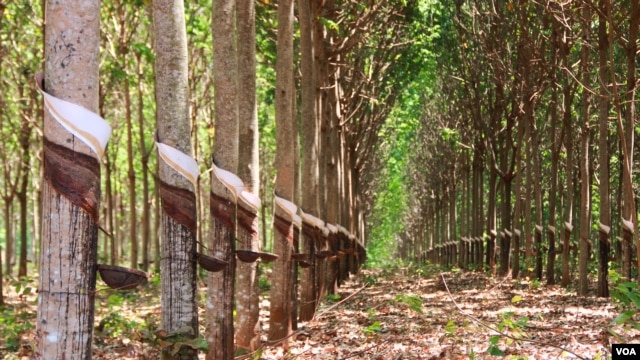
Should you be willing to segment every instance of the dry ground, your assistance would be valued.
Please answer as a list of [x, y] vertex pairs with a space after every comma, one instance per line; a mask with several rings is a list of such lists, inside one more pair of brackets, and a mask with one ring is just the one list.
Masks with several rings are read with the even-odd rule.
[[[610, 359], [611, 343], [626, 342], [640, 342], [640, 332], [614, 327], [625, 338], [617, 339], [609, 333], [609, 323], [622, 311], [609, 300], [592, 297], [580, 298], [573, 292], [557, 286], [541, 286], [536, 282], [493, 279], [480, 272], [432, 272], [427, 277], [424, 272], [398, 269], [386, 272], [365, 270], [344, 284], [337, 295], [325, 297], [315, 320], [300, 324], [287, 349], [266, 346], [248, 358], [261, 359], [420, 359], [554, 359], [561, 358]], [[159, 325], [158, 284], [153, 282], [141, 289], [127, 293], [102, 288], [97, 295], [94, 359], [157, 359], [159, 346], [154, 334]], [[36, 312], [35, 291], [25, 291], [26, 286], [35, 288], [34, 282], [26, 283], [6, 282], [5, 287], [9, 304], [0, 314], [0, 359], [29, 359], [34, 333], [32, 326]], [[265, 336], [268, 323], [268, 297], [261, 301], [261, 321]]]

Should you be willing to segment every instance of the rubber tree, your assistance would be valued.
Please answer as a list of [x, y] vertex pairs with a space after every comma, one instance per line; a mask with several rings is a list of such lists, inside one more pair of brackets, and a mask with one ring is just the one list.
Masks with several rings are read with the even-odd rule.
[[[42, 236], [35, 356], [39, 359], [90, 359], [94, 320], [94, 303], [96, 283], [98, 224], [100, 204], [100, 159], [110, 133], [108, 125], [94, 113], [98, 110], [100, 20], [100, 0], [63, 0], [54, 2], [46, 2], [45, 50], [44, 77], [38, 81], [45, 98], [44, 143], [43, 213]], [[99, 125], [93, 128], [89, 121]]]
[[[229, 263], [222, 271], [209, 273], [206, 308], [207, 328], [207, 340], [209, 344], [208, 360], [219, 360], [234, 359], [234, 338], [233, 307], [235, 272], [235, 203], [232, 195], [216, 177], [212, 175], [210, 198], [211, 227], [210, 240], [207, 245], [212, 255]], [[237, 50], [235, 32], [236, 0], [215, 0], [213, 4], [212, 24], [213, 36], [214, 105], [215, 133], [213, 152], [213, 161], [216, 166], [232, 173], [237, 173], [238, 159], [238, 100], [237, 87], [238, 81]]]
[[[238, 87], [238, 103], [243, 105], [238, 107], [239, 136], [238, 175], [245, 185], [247, 191], [257, 194], [260, 187], [258, 141], [259, 143], [258, 119], [256, 97], [256, 52], [255, 3], [251, 1], [238, 1], [237, 6], [237, 17]], [[237, 323], [235, 331], [237, 352], [256, 351], [260, 344], [258, 262], [238, 262], [236, 270], [236, 301]], [[257, 252], [260, 246], [259, 231], [259, 221], [257, 209], [253, 210], [250, 206], [244, 206], [241, 201], [238, 205], [238, 245], [241, 249]], [[244, 226], [240, 219], [240, 211], [247, 215], [247, 226]]]
[[[197, 164], [195, 168], [196, 173], [183, 172], [183, 166], [191, 162], [183, 160], [191, 154], [189, 110], [188, 63], [184, 5], [182, 0], [153, 0], [153, 20], [156, 60], [155, 65], [157, 136], [159, 156], [158, 166], [159, 172], [159, 188], [162, 207], [161, 214], [161, 274], [162, 294], [161, 298], [162, 316], [162, 327], [168, 337], [175, 335], [194, 339], [198, 334], [198, 325], [196, 253], [197, 216], [196, 211], [195, 178], [197, 178]], [[162, 355], [163, 359], [197, 359], [197, 353], [192, 347], [183, 346], [174, 353], [172, 347], [165, 348]], [[178, 155], [177, 159], [171, 155]]]
[[[293, 76], [293, 0], [285, 0], [278, 3], [278, 26], [276, 72], [275, 106], [276, 124], [276, 166], [277, 175], [274, 189], [276, 196], [289, 202], [293, 202], [294, 190], [295, 165], [294, 143], [298, 140], [293, 113], [294, 106], [293, 102], [295, 91]], [[286, 349], [288, 342], [288, 337], [291, 333], [290, 285], [293, 226], [292, 212], [287, 213], [284, 207], [277, 204], [274, 211], [274, 253], [280, 257], [274, 264], [272, 275], [271, 300], [269, 330], [268, 338], [271, 343], [282, 343]]]

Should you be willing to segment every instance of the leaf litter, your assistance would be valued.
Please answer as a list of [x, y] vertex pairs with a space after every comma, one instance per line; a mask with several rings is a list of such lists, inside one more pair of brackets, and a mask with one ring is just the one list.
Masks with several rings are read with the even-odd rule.
[[[611, 357], [611, 343], [640, 343], [640, 331], [609, 324], [623, 311], [610, 300], [592, 296], [578, 297], [575, 292], [556, 285], [544, 286], [529, 280], [497, 279], [480, 272], [443, 272], [427, 277], [420, 273], [403, 269], [397, 272], [364, 270], [340, 286], [338, 294], [324, 298], [313, 321], [299, 323], [285, 350], [280, 346], [264, 346], [256, 353], [242, 358], [251, 359], [479, 359], [491, 358], [534, 359], [560, 358], [573, 359], [604, 359]], [[93, 359], [158, 359], [161, 343], [156, 334], [160, 327], [159, 284], [149, 284], [134, 292], [120, 292], [103, 289], [96, 294], [96, 314], [93, 351]], [[35, 338], [36, 293], [20, 294], [6, 286], [8, 304], [0, 315], [0, 359], [30, 359]], [[260, 320], [264, 342], [268, 331], [269, 301], [267, 292], [260, 302]], [[9, 325], [7, 319], [13, 316], [15, 320]], [[204, 334], [204, 324], [201, 324], [200, 334]]]

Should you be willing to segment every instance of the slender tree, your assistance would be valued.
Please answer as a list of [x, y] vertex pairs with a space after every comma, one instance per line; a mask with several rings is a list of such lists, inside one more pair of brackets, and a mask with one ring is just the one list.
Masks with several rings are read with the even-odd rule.
[[[611, 241], [609, 237], [611, 228], [611, 213], [609, 197], [609, 147], [608, 143], [609, 139], [609, 100], [606, 89], [603, 86], [598, 101], [598, 156], [599, 182], [599, 198], [600, 202], [599, 209], [599, 251], [598, 284], [597, 292], [598, 296], [605, 297], [609, 297], [608, 272], [608, 265]], [[608, 40], [606, 16], [607, 12], [606, 6], [611, 6], [608, 1], [604, 0], [599, 2], [598, 45], [598, 55], [599, 63], [598, 72], [599, 84], [609, 84], [608, 68]]]
[[[229, 263], [221, 272], [210, 273], [208, 280], [207, 305], [207, 338], [209, 345], [208, 360], [225, 360], [234, 358], [234, 338], [233, 305], [236, 260], [235, 255], [235, 200], [222, 183], [212, 176], [210, 207], [212, 218], [209, 247], [215, 257]], [[213, 31], [214, 100], [215, 135], [213, 153], [213, 161], [216, 166], [233, 173], [237, 173], [238, 157], [238, 101], [237, 86], [238, 82], [237, 47], [235, 34], [236, 0], [215, 0], [213, 6], [212, 27]]]
[[[294, 196], [294, 179], [295, 175], [294, 160], [294, 142], [298, 140], [293, 113], [293, 102], [295, 90], [293, 79], [293, 0], [285, 0], [278, 3], [278, 28], [276, 70], [275, 108], [276, 114], [276, 168], [277, 174], [275, 186], [275, 194], [287, 201], [292, 201]], [[292, 243], [293, 227], [291, 214], [287, 214], [281, 206], [276, 206], [274, 212], [276, 219], [274, 230], [274, 253], [280, 257], [274, 264], [272, 275], [270, 318], [268, 340], [274, 343], [282, 343], [284, 347], [288, 347], [288, 337], [292, 331], [290, 301], [290, 288]], [[283, 219], [285, 226], [278, 229], [278, 219]]]
[[[589, 171], [590, 165], [589, 156], [590, 120], [591, 95], [588, 91], [584, 91], [582, 95], [581, 123], [580, 162], [580, 225], [579, 258], [578, 268], [579, 274], [579, 284], [578, 291], [579, 295], [586, 295], [588, 291], [588, 261], [591, 249], [591, 244], [589, 239], [590, 227], [590, 182]], [[583, 25], [582, 33], [583, 43], [581, 50], [581, 80], [582, 84], [590, 84], [591, 76], [590, 78], [589, 59], [590, 51], [587, 45], [590, 39], [590, 31], [587, 25]], [[584, 6], [581, 14], [582, 18], [583, 24], [589, 24], [592, 19], [592, 9], [588, 6]], [[567, 189], [569, 192], [573, 189]]]
[[[172, 164], [173, 160], [160, 153], [159, 170], [159, 184], [162, 207], [161, 215], [162, 250], [161, 262], [162, 294], [161, 298], [162, 314], [162, 328], [170, 335], [178, 334], [187, 338], [195, 338], [198, 334], [198, 320], [196, 270], [196, 237], [197, 231], [195, 182], [191, 181]], [[188, 68], [187, 43], [183, 0], [153, 0], [154, 45], [156, 56], [155, 70], [156, 76], [156, 93], [157, 141], [190, 156], [191, 152], [189, 115]], [[183, 345], [176, 354], [171, 351], [175, 349], [165, 349], [162, 355], [164, 359], [197, 359], [197, 352], [192, 348]]]
[[[300, 43], [301, 55], [300, 59], [301, 75], [301, 139], [302, 161], [301, 181], [304, 192], [302, 198], [302, 207], [305, 211], [315, 215], [319, 214], [318, 203], [318, 182], [319, 178], [318, 157], [319, 144], [318, 139], [318, 120], [316, 110], [316, 93], [313, 52], [313, 21], [311, 11], [311, 5], [309, 0], [299, 0], [300, 36]], [[300, 311], [299, 316], [301, 321], [307, 321], [312, 319], [315, 313], [317, 303], [315, 266], [302, 268], [300, 304]], [[303, 222], [302, 243], [302, 252], [309, 255], [309, 261], [313, 263], [315, 256], [315, 246], [313, 232], [308, 223]]]
[[[71, 132], [60, 124], [75, 120], [67, 118], [83, 112], [79, 110], [61, 114], [50, 98], [45, 97], [44, 150], [43, 217], [38, 307], [35, 356], [39, 359], [90, 359], [93, 329], [96, 274], [98, 219], [100, 192], [100, 159], [104, 143], [95, 144], [86, 137], [79, 137], [77, 132]], [[45, 15], [46, 19], [44, 81], [41, 85], [42, 89], [51, 96], [81, 106], [88, 112], [95, 112], [98, 108], [98, 87], [100, 2], [93, 0], [46, 2]], [[78, 124], [82, 127], [90, 116], [84, 113]]]
[[[256, 96], [256, 59], [255, 6], [254, 1], [238, 1], [237, 6], [237, 27], [238, 75], [238, 105], [239, 137], [238, 176], [247, 186], [247, 191], [258, 194], [259, 184], [258, 122]], [[258, 269], [258, 262], [238, 262], [236, 272], [236, 310], [237, 316], [236, 337], [236, 353], [255, 351], [260, 344]], [[259, 251], [260, 244], [259, 235], [259, 221], [257, 209], [245, 206], [241, 201], [238, 205], [238, 246], [244, 250]], [[240, 219], [240, 211], [247, 213], [247, 227]]]

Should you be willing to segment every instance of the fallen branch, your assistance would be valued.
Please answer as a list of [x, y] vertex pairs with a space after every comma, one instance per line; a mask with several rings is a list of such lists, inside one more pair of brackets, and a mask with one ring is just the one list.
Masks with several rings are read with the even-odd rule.
[[502, 332], [470, 314], [466, 313], [458, 304], [453, 297], [450, 291], [443, 274], [441, 272], [440, 274], [446, 289], [449, 297], [455, 306], [462, 315], [472, 320], [482, 326], [493, 331], [502, 337], [505, 337], [517, 341], [523, 341], [542, 346], [546, 346], [555, 348], [563, 351], [573, 355], [579, 359], [588, 360], [572, 351], [561, 346], [550, 343], [547, 343], [535, 340], [523, 338], [518, 338]]

